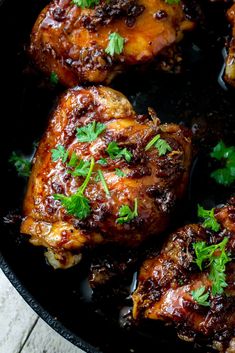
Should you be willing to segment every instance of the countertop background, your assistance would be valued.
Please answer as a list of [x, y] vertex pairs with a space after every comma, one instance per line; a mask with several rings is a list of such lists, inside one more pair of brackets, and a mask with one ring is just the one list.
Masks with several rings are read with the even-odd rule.
[[0, 353], [84, 353], [82, 350], [74, 346], [62, 337], [51, 328], [32, 310], [15, 289], [0, 269]]

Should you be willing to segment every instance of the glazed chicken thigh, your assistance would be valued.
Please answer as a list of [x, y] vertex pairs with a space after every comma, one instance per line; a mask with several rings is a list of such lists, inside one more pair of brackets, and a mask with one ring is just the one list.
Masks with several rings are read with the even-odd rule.
[[116, 243], [129, 247], [137, 246], [149, 236], [160, 233], [166, 229], [177, 200], [182, 197], [186, 188], [191, 160], [191, 136], [187, 129], [174, 124], [161, 124], [153, 112], [151, 118], [136, 114], [127, 99], [120, 92], [100, 86], [89, 88], [77, 87], [69, 90], [62, 96], [49, 124], [48, 128], [40, 143], [33, 161], [33, 166], [24, 203], [24, 217], [20, 232], [31, 235], [31, 241], [36, 245], [42, 245], [48, 248], [47, 257], [54, 267], [69, 267], [79, 261], [81, 251], [85, 246], [90, 247], [103, 243]]
[[232, 39], [231, 39], [229, 44], [228, 55], [226, 59], [225, 71], [225, 75], [224, 77], [227, 82], [233, 86], [235, 86], [235, 4], [227, 11], [227, 16], [232, 28]]
[[71, 87], [85, 82], [102, 83], [109, 83], [116, 75], [129, 65], [141, 64], [152, 61], [157, 55], [173, 44], [182, 39], [184, 31], [192, 29], [194, 24], [184, 12], [184, 6], [181, 1], [177, 4], [171, 4], [163, 0], [103, 0], [93, 1], [95, 7], [85, 8], [79, 7], [70, 0], [53, 0], [40, 14], [34, 26], [31, 37], [30, 53], [36, 65], [44, 72], [49, 75], [54, 71], [63, 85]]
[[[133, 295], [134, 306], [133, 315], [135, 319], [146, 318], [156, 320], [162, 320], [175, 326], [179, 337], [187, 341], [197, 341], [205, 342], [222, 352], [233, 353], [235, 348], [235, 264], [234, 260], [235, 252], [235, 197], [225, 207], [215, 209], [215, 217], [221, 228], [218, 232], [209, 231], [199, 224], [188, 225], [171, 234], [159, 254], [146, 260], [140, 270], [137, 289]], [[198, 253], [203, 242], [209, 246], [216, 244], [224, 244], [212, 251], [216, 265], [220, 270], [217, 274], [209, 273], [209, 264], [200, 270], [196, 260], [196, 247]], [[205, 256], [207, 249], [201, 250], [201, 256]], [[222, 272], [223, 263], [226, 267], [225, 276]], [[218, 283], [223, 283], [222, 287], [216, 287]], [[213, 294], [213, 290], [218, 292]]]

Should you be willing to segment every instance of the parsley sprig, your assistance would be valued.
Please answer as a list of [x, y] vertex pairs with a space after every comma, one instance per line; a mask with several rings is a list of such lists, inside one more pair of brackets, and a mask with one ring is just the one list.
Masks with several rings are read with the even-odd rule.
[[105, 179], [102, 171], [100, 169], [97, 171], [99, 178], [99, 179], [101, 182], [104, 190], [107, 196], [110, 196], [110, 193]]
[[145, 150], [146, 151], [148, 151], [151, 147], [155, 147], [158, 150], [159, 156], [165, 155], [168, 151], [172, 151], [172, 149], [170, 145], [166, 142], [166, 140], [160, 138], [160, 134], [158, 134], [146, 145]]
[[59, 80], [58, 76], [56, 72], [52, 71], [50, 75], [50, 80], [51, 84], [56, 85], [58, 84]]
[[206, 289], [205, 286], [202, 286], [196, 289], [191, 291], [192, 296], [193, 298], [199, 305], [204, 306], [210, 306], [210, 304], [208, 300], [209, 298], [209, 292], [205, 292]]
[[225, 249], [228, 242], [228, 238], [226, 236], [220, 243], [212, 245], [207, 245], [204, 241], [193, 243], [193, 247], [195, 252], [196, 257], [195, 261], [200, 270], [203, 270], [203, 267], [210, 267], [210, 272], [209, 277], [212, 282], [212, 294], [214, 295], [223, 293], [224, 289], [227, 285], [226, 280], [226, 276], [225, 272], [226, 268], [225, 266], [231, 259], [229, 255], [227, 254]]
[[132, 153], [125, 148], [121, 149], [116, 142], [112, 141], [108, 146], [106, 152], [107, 150], [107, 152], [111, 158], [111, 159], [115, 159], [123, 157], [127, 162], [131, 162], [130, 161], [132, 157]]
[[180, 2], [180, 0], [165, 0], [166, 3], [172, 5], [179, 4]]
[[138, 216], [138, 202], [137, 198], [135, 198], [134, 205], [134, 210], [132, 211], [128, 205], [122, 205], [119, 210], [119, 218], [117, 218], [117, 223], [120, 224], [126, 223], [129, 222]]
[[202, 207], [203, 206], [198, 205], [198, 212], [197, 210], [198, 217], [203, 218], [204, 220], [203, 224], [202, 224], [204, 228], [213, 229], [211, 230], [218, 232], [220, 228], [220, 224], [219, 224], [214, 215], [214, 208], [210, 209], [212, 210], [207, 210]]
[[112, 56], [113, 56], [116, 54], [120, 55], [123, 52], [125, 39], [120, 35], [116, 32], [114, 32], [109, 35], [109, 43], [106, 49], [105, 50], [106, 53]]
[[213, 159], [214, 158], [219, 161], [224, 161], [225, 164], [223, 168], [220, 168], [216, 170], [211, 173], [211, 177], [219, 184], [226, 186], [228, 186], [232, 184], [235, 180], [235, 148], [234, 146], [226, 147], [226, 146], [223, 141], [220, 141], [213, 149], [213, 150], [210, 155]]
[[28, 177], [30, 174], [31, 168], [31, 164], [30, 160], [15, 152], [12, 152], [12, 154], [9, 159], [9, 162], [14, 165], [19, 176]]
[[94, 7], [94, 6], [99, 4], [100, 0], [72, 0], [72, 3], [84, 9], [85, 8], [90, 8]]
[[90, 204], [88, 199], [83, 195], [86, 188], [89, 182], [94, 166], [95, 162], [93, 156], [90, 163], [90, 166], [89, 171], [83, 183], [78, 189], [76, 193], [70, 196], [66, 196], [61, 194], [54, 194], [54, 199], [61, 201], [61, 203], [66, 210], [68, 214], [74, 215], [76, 217], [82, 219], [86, 218], [91, 212]]
[[77, 135], [76, 135], [79, 142], [91, 142], [97, 139], [100, 134], [106, 129], [106, 125], [95, 121], [93, 121], [93, 122], [87, 125], [80, 128], [77, 128]]
[[117, 168], [115, 170], [115, 174], [119, 177], [125, 177], [126, 175], [121, 169]]
[[52, 157], [52, 161], [55, 162], [57, 162], [60, 158], [64, 164], [67, 160], [68, 156], [68, 151], [63, 147], [65, 146], [60, 145], [59, 144], [56, 148], [51, 150]]
[[77, 161], [78, 164], [76, 164], [74, 170], [68, 170], [68, 173], [75, 177], [83, 176], [84, 177], [88, 175], [89, 171], [90, 165], [89, 161], [85, 161], [81, 159], [79, 162]]

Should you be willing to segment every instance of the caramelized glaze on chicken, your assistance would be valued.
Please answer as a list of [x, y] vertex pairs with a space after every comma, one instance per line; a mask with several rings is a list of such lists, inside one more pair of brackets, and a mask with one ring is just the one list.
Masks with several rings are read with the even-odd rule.
[[[108, 83], [127, 66], [149, 62], [166, 48], [182, 39], [183, 32], [192, 28], [193, 24], [184, 13], [184, 6], [181, 2], [171, 5], [163, 0], [112, 0], [108, 1], [102, 0], [93, 8], [83, 9], [74, 4], [69, 0], [53, 0], [40, 14], [32, 31], [30, 51], [32, 57], [37, 66], [48, 75], [55, 72], [63, 84], [70, 87], [84, 82], [103, 83]], [[108, 55], [105, 51], [109, 42], [110, 33], [117, 33], [125, 39], [123, 51], [120, 55]]]
[[[217, 233], [208, 231], [198, 224], [187, 225], [170, 235], [159, 254], [150, 258], [145, 261], [140, 270], [137, 289], [133, 295], [134, 306], [133, 315], [135, 319], [147, 318], [157, 320], [164, 320], [166, 323], [175, 325], [180, 338], [189, 341], [199, 340], [206, 341], [221, 352], [225, 351], [229, 353], [234, 352], [235, 336], [235, 264], [234, 260], [235, 250], [235, 198], [233, 198], [227, 206], [215, 210], [215, 216], [221, 227], [220, 232]], [[193, 243], [203, 241], [209, 244], [216, 244], [222, 241], [226, 235], [228, 238], [226, 249], [232, 259], [226, 266], [226, 278], [227, 286], [223, 294], [211, 296], [210, 302], [210, 306], [203, 306], [197, 303], [192, 296], [191, 292], [201, 287], [205, 287], [205, 291], [211, 291], [211, 281], [208, 275], [208, 269], [200, 271], [195, 262], [195, 255], [193, 247]]]
[[[50, 121], [48, 129], [40, 143], [34, 159], [33, 167], [24, 203], [24, 218], [21, 228], [22, 233], [31, 235], [31, 241], [36, 245], [43, 245], [49, 249], [49, 262], [54, 261], [54, 267], [69, 267], [79, 260], [81, 249], [85, 246], [92, 246], [103, 243], [117, 243], [131, 247], [139, 245], [143, 240], [152, 235], [161, 233], [167, 226], [177, 200], [183, 196], [187, 183], [191, 159], [191, 140], [190, 133], [186, 128], [173, 124], [160, 125], [159, 120], [155, 117], [149, 118], [145, 116], [136, 114], [127, 99], [120, 93], [111, 89], [100, 86], [85, 89], [77, 87], [68, 91], [62, 97]], [[61, 194], [69, 196], [75, 193], [84, 181], [84, 177], [74, 177], [69, 171], [69, 166], [60, 159], [54, 162], [51, 151], [61, 144], [69, 154], [68, 161], [74, 152], [78, 158], [89, 162], [93, 156], [95, 163], [93, 172], [84, 193], [90, 202], [91, 213], [84, 219], [80, 219], [68, 213], [59, 200], [55, 200], [53, 194]], [[76, 136], [77, 129], [87, 125], [94, 121], [102, 123], [107, 127], [93, 142], [79, 142]], [[135, 198], [138, 202], [138, 215], [130, 221], [121, 224], [117, 222], [121, 205], [127, 205], [133, 210]], [[107, 148], [111, 142], [116, 142], [120, 148], [126, 148], [132, 155], [131, 160], [127, 162], [123, 157], [112, 159], [107, 152]], [[161, 156], [155, 146], [145, 151], [146, 146], [158, 133], [169, 145], [171, 150]], [[110, 195], [105, 192], [103, 184], [97, 178], [97, 169], [102, 170]], [[106, 164], [102, 165], [98, 163], [102, 158], [106, 158]], [[121, 170], [124, 176], [117, 176], [117, 169]]]
[[227, 16], [232, 28], [232, 38], [230, 42], [229, 47], [228, 55], [226, 60], [225, 73], [225, 80], [230, 84], [233, 86], [235, 86], [235, 4], [228, 10], [227, 15]]

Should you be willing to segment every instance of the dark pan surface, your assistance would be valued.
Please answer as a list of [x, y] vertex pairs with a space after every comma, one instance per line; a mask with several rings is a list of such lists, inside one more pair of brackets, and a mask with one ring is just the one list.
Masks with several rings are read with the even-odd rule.
[[[234, 145], [235, 127], [234, 119], [235, 92], [230, 89], [224, 90], [218, 82], [218, 78], [223, 62], [222, 50], [224, 43], [223, 35], [229, 32], [224, 19], [225, 4], [211, 4], [204, 8], [210, 19], [206, 23], [206, 27], [187, 37], [184, 45], [185, 67], [181, 75], [152, 72], [148, 74], [133, 72], [118, 78], [112, 85], [115, 89], [121, 90], [131, 101], [139, 113], [146, 113], [148, 106], [154, 107], [163, 122], [182, 122], [193, 129], [196, 155], [192, 176], [184, 206], [179, 210], [176, 223], [171, 225], [172, 230], [179, 225], [195, 220], [197, 202], [208, 208], [224, 202], [234, 191], [234, 187], [226, 188], [216, 185], [209, 176], [213, 166], [208, 156], [210, 150], [221, 138], [229, 145]], [[131, 302], [126, 293], [132, 275], [119, 285], [119, 293], [102, 293], [101, 298], [91, 300], [91, 293], [87, 287], [86, 276], [89, 265], [89, 258], [78, 267], [64, 271], [55, 271], [46, 265], [43, 255], [43, 251], [28, 244], [27, 238], [19, 235], [19, 222], [13, 225], [1, 221], [0, 237], [1, 262], [3, 269], [17, 289], [34, 309], [41, 316], [54, 328], [72, 342], [88, 352], [119, 353], [142, 353], [151, 351], [172, 353], [205, 352], [201, 348], [179, 341], [172, 330], [155, 323], [150, 323], [140, 327], [132, 327], [122, 314], [128, 312]], [[1, 66], [2, 127], [1, 150], [1, 220], [5, 217], [9, 220], [9, 213], [19, 214], [26, 183], [9, 167], [8, 158], [14, 149], [29, 155], [33, 152], [33, 143], [39, 139], [47, 124], [48, 116], [59, 93], [64, 89], [60, 87], [54, 87], [31, 68], [24, 50], [29, 38], [29, 34], [37, 15], [47, 1], [33, 1], [25, 0], [21, 2], [5, 1], [0, 8]]]

